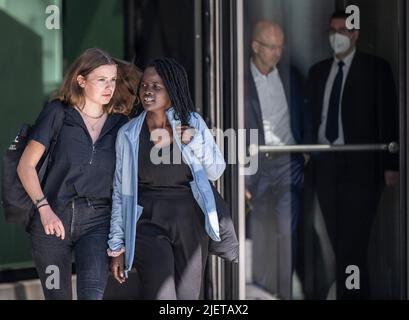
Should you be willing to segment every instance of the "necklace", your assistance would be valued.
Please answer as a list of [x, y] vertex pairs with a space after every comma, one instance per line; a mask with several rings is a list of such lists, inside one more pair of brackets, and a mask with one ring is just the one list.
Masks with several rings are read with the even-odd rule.
[[87, 114], [86, 113], [82, 111], [77, 107], [76, 108], [80, 111], [81, 111], [81, 116], [85, 123], [87, 128], [91, 129], [92, 132], [94, 132], [96, 131], [96, 127], [101, 120], [102, 119], [106, 118], [102, 116], [106, 115], [104, 111], [101, 116], [96, 117], [88, 116], [91, 118], [97, 120], [92, 124], [89, 119], [86, 118]]
[[96, 116], [92, 116], [88, 114], [83, 110], [78, 107], [76, 107], [78, 110], [86, 116], [93, 119], [98, 119], [102, 118], [102, 117], [105, 113], [104, 109], [100, 115], [95, 117]]
[[[92, 131], [96, 131], [95, 127], [96, 127], [102, 118], [100, 118], [93, 124], [91, 124], [87, 119], [86, 121], [89, 126], [90, 127]], [[85, 121], [85, 118], [84, 119]]]

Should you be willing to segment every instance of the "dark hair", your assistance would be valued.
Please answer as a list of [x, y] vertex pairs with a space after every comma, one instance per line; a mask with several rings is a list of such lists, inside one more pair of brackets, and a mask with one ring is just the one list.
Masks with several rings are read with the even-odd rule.
[[331, 22], [334, 19], [344, 19], [346, 20], [350, 15], [345, 12], [345, 10], [336, 10], [332, 15], [330, 19]]
[[173, 107], [175, 111], [175, 120], [180, 120], [182, 125], [189, 125], [190, 113], [194, 111], [194, 105], [190, 93], [188, 83], [188, 79], [186, 71], [177, 61], [171, 58], [159, 58], [151, 61], [146, 68], [153, 67], [161, 78], [166, 88]]
[[128, 115], [131, 111], [137, 98], [137, 89], [141, 76], [141, 72], [134, 64], [114, 58], [106, 52], [98, 48], [90, 48], [81, 54], [72, 65], [67, 72], [61, 85], [57, 93], [51, 97], [56, 98], [72, 106], [84, 107], [85, 101], [83, 90], [78, 83], [76, 78], [80, 75], [86, 77], [94, 70], [99, 67], [105, 65], [117, 65], [117, 82], [114, 94], [111, 100], [108, 104], [103, 106], [104, 110], [109, 113], [120, 113]]

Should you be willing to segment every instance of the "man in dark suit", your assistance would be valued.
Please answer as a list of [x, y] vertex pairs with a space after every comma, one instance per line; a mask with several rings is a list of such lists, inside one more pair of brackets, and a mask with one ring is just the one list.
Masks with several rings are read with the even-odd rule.
[[[311, 113], [314, 142], [321, 144], [366, 144], [387, 143], [398, 140], [397, 99], [391, 69], [385, 60], [359, 51], [356, 46], [360, 31], [347, 29], [347, 15], [343, 12], [335, 12], [330, 21], [330, 43], [335, 56], [318, 63], [310, 69], [308, 83], [308, 100]], [[367, 252], [372, 225], [384, 183], [391, 185], [397, 184], [399, 175], [397, 157], [387, 153], [365, 151], [356, 152], [323, 153], [313, 156], [316, 188], [319, 203], [335, 255], [337, 299], [356, 299], [369, 298], [369, 281], [367, 261]], [[359, 278], [355, 267], [349, 271], [347, 266], [355, 266], [359, 268]]]
[[[292, 294], [293, 246], [294, 248], [297, 220], [299, 209], [299, 200], [302, 184], [302, 171], [304, 159], [301, 154], [282, 154], [260, 153], [258, 157], [258, 169], [256, 173], [246, 177], [246, 199], [251, 202], [253, 208], [250, 214], [250, 227], [252, 243], [252, 271], [253, 283], [283, 299], [292, 299]], [[258, 144], [263, 145], [288, 145], [300, 143], [302, 138], [301, 114], [303, 100], [301, 76], [292, 67], [279, 63], [282, 57], [284, 42], [284, 35], [281, 27], [277, 24], [266, 21], [261, 21], [256, 24], [253, 34], [251, 46], [252, 50], [252, 56], [246, 73], [245, 100], [245, 125], [248, 133], [250, 129], [258, 129]], [[272, 245], [277, 244], [276, 251]]]

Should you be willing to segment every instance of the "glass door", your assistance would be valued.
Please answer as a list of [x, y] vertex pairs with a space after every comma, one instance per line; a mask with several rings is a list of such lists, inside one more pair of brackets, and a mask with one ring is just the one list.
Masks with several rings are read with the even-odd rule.
[[406, 164], [405, 59], [403, 32], [405, 1], [354, 1], [352, 8], [349, 1], [249, 1], [236, 1], [231, 12], [238, 14], [232, 21], [238, 30], [231, 38], [242, 40], [236, 42], [235, 69], [238, 79], [231, 82], [236, 89], [237, 101], [230, 103], [236, 129], [256, 130], [238, 144], [246, 151], [237, 170], [238, 179], [233, 188], [238, 193], [236, 218], [241, 244], [241, 261], [237, 273], [238, 297], [249, 299], [401, 299], [406, 297]]

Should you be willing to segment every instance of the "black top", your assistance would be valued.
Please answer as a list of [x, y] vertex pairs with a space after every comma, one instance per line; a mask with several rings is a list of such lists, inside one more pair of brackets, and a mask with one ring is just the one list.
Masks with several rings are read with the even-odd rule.
[[42, 144], [48, 149], [53, 138], [58, 136], [48, 167], [47, 176], [43, 185], [43, 191], [51, 205], [54, 209], [64, 207], [73, 199], [79, 197], [84, 197], [96, 199], [111, 199], [112, 191], [112, 184], [115, 167], [115, 144], [117, 132], [128, 120], [126, 116], [118, 114], [112, 114], [108, 116], [97, 141], [93, 144], [92, 139], [80, 114], [75, 108], [65, 105], [57, 100], [46, 104], [41, 112], [30, 135], [30, 139], [34, 140]]
[[[189, 182], [193, 180], [190, 168], [183, 160], [180, 150], [176, 144], [172, 143], [168, 146], [160, 149], [156, 147], [150, 139], [150, 132], [145, 120], [142, 126], [139, 139], [138, 166], [138, 179], [139, 191], [157, 191], [167, 189], [190, 189], [190, 185]], [[158, 155], [158, 159], [163, 159], [165, 163], [159, 163], [154, 160], [154, 162], [151, 161], [151, 150], [153, 155]]]

